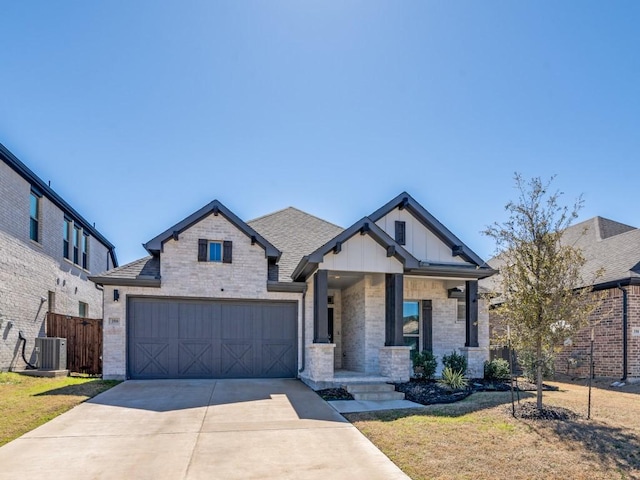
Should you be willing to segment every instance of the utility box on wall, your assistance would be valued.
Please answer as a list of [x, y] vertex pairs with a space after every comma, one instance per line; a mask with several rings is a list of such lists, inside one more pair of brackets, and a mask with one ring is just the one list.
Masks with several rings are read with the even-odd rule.
[[65, 370], [67, 367], [67, 342], [66, 338], [57, 338], [39, 337], [35, 339], [35, 344], [38, 357], [37, 366], [39, 369], [52, 370]]

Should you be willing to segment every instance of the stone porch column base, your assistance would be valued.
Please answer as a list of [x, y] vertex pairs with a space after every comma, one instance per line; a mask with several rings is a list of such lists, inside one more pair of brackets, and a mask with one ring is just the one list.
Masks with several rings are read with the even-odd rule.
[[305, 377], [314, 382], [318, 382], [333, 381], [334, 377], [334, 351], [336, 344], [313, 343], [306, 346], [306, 365], [304, 373]]
[[400, 383], [409, 381], [411, 369], [411, 364], [410, 353], [411, 347], [405, 346], [386, 346], [380, 348], [379, 358], [380, 372], [382, 376], [388, 377], [394, 382]]
[[489, 359], [489, 352], [487, 348], [481, 347], [460, 347], [461, 354], [466, 357], [468, 366], [467, 373], [467, 378], [484, 378], [484, 362]]

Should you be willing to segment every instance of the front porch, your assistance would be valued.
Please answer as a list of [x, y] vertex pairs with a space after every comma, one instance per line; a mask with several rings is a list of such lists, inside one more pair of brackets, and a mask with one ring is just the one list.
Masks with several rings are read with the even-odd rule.
[[[412, 372], [411, 349], [430, 350], [439, 358], [454, 350], [466, 356], [469, 364], [469, 376], [482, 377], [483, 363], [489, 352], [479, 346], [479, 340], [488, 340], [488, 322], [484, 319], [486, 312], [482, 310], [478, 316], [477, 283], [461, 279], [410, 276], [401, 274], [350, 272], [318, 270], [308, 284], [305, 318], [304, 368], [300, 376], [303, 381], [314, 389], [332, 388], [361, 383], [396, 383], [408, 381]], [[442, 371], [440, 364], [436, 375]]]

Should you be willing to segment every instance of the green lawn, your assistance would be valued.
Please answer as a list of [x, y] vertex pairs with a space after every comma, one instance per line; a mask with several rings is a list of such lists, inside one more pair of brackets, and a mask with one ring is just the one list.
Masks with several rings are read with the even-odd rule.
[[48, 421], [92, 397], [114, 386], [119, 382], [92, 378], [74, 377], [42, 378], [25, 376], [13, 373], [0, 373], [0, 446], [1, 446]]

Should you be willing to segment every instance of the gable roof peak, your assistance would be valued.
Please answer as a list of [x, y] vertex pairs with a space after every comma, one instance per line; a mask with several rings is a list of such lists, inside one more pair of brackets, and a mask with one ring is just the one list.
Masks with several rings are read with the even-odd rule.
[[142, 245], [149, 253], [157, 255], [161, 252], [164, 242], [192, 226], [211, 214], [216, 215], [221, 215], [249, 238], [255, 238], [257, 244], [265, 249], [265, 255], [268, 257], [279, 258], [281, 254], [279, 250], [257, 232], [245, 222], [238, 217], [217, 199], [216, 199], [211, 202], [163, 232], [146, 243]]
[[482, 259], [440, 222], [407, 192], [402, 192], [393, 199], [368, 216], [375, 222], [397, 208], [401, 209], [407, 209], [411, 214], [444, 243], [451, 248], [456, 250], [461, 257], [479, 267], [486, 266], [486, 262]]

